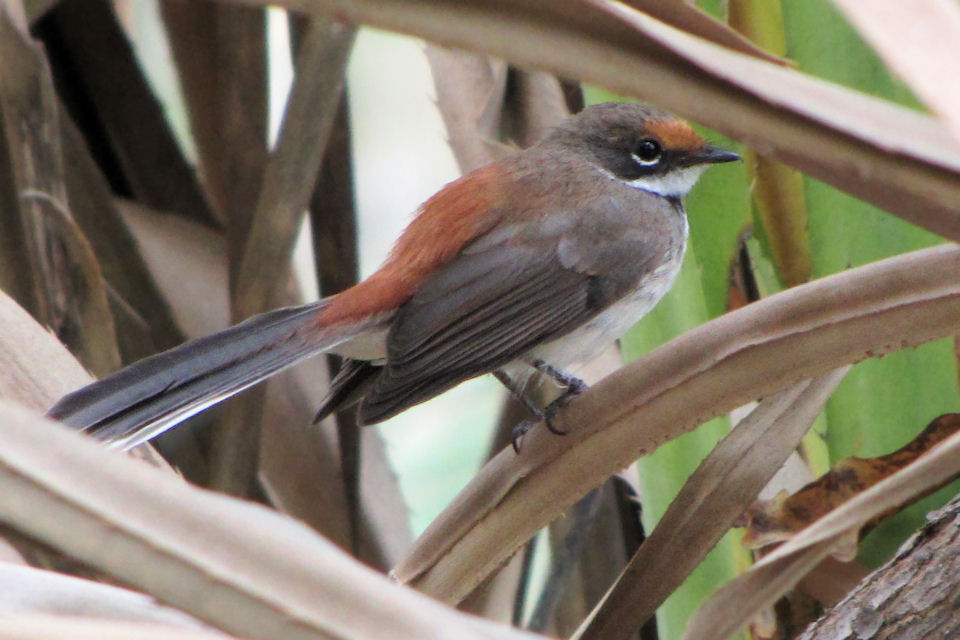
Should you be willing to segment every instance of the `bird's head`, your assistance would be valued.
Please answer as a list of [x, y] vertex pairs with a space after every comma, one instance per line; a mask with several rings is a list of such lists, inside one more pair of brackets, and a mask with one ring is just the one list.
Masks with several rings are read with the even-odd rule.
[[605, 103], [588, 107], [559, 126], [544, 143], [561, 145], [583, 157], [609, 178], [621, 181], [631, 186], [667, 197], [676, 197], [686, 194], [709, 165], [741, 159], [736, 153], [706, 143], [687, 122], [666, 112], [642, 104]]

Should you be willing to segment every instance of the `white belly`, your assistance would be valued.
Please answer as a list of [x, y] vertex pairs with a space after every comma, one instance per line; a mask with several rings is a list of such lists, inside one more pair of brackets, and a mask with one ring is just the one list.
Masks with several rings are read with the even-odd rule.
[[561, 338], [538, 346], [530, 350], [524, 359], [509, 363], [502, 369], [514, 380], [524, 384], [534, 371], [528, 364], [538, 359], [560, 370], [574, 364], [589, 362], [622, 336], [651, 310], [673, 286], [682, 263], [683, 249], [681, 245], [680, 255], [652, 272], [642, 282], [641, 286], [615, 303], [582, 326]]

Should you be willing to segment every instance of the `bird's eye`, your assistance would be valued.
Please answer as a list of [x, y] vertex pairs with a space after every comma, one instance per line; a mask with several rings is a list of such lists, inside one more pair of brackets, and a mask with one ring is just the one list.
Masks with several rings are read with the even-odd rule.
[[634, 148], [632, 152], [632, 156], [640, 165], [649, 166], [657, 163], [662, 155], [662, 148], [659, 142], [653, 139], [647, 138], [639, 141]]

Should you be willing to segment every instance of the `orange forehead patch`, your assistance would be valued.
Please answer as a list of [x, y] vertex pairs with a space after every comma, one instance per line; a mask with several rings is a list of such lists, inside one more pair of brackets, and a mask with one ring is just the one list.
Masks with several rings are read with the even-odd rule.
[[665, 146], [671, 148], [681, 148], [692, 149], [702, 146], [704, 141], [686, 121], [676, 118], [654, 120], [646, 124], [647, 131], [658, 139]]

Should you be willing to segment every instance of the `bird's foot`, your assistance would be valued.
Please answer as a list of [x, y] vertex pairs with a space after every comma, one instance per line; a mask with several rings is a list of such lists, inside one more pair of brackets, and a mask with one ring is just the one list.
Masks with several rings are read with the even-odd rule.
[[589, 386], [581, 379], [566, 373], [540, 360], [535, 360], [531, 365], [550, 377], [565, 388], [563, 394], [549, 404], [541, 412], [530, 407], [535, 415], [535, 420], [525, 420], [515, 427], [512, 434], [512, 442], [515, 452], [519, 453], [522, 438], [533, 426], [542, 421], [550, 432], [556, 435], [567, 435], [567, 431], [560, 429], [553, 424], [554, 419], [560, 410], [567, 406], [573, 398], [587, 390]]
[[534, 368], [550, 377], [559, 385], [565, 388], [565, 392], [561, 398], [568, 397], [568, 402], [571, 397], [586, 391], [589, 387], [586, 382], [579, 378], [563, 371], [537, 358], [530, 363]]
[[525, 434], [539, 422], [538, 420], [524, 420], [515, 426], [512, 431], [512, 446], [516, 454], [519, 454], [522, 440]]

